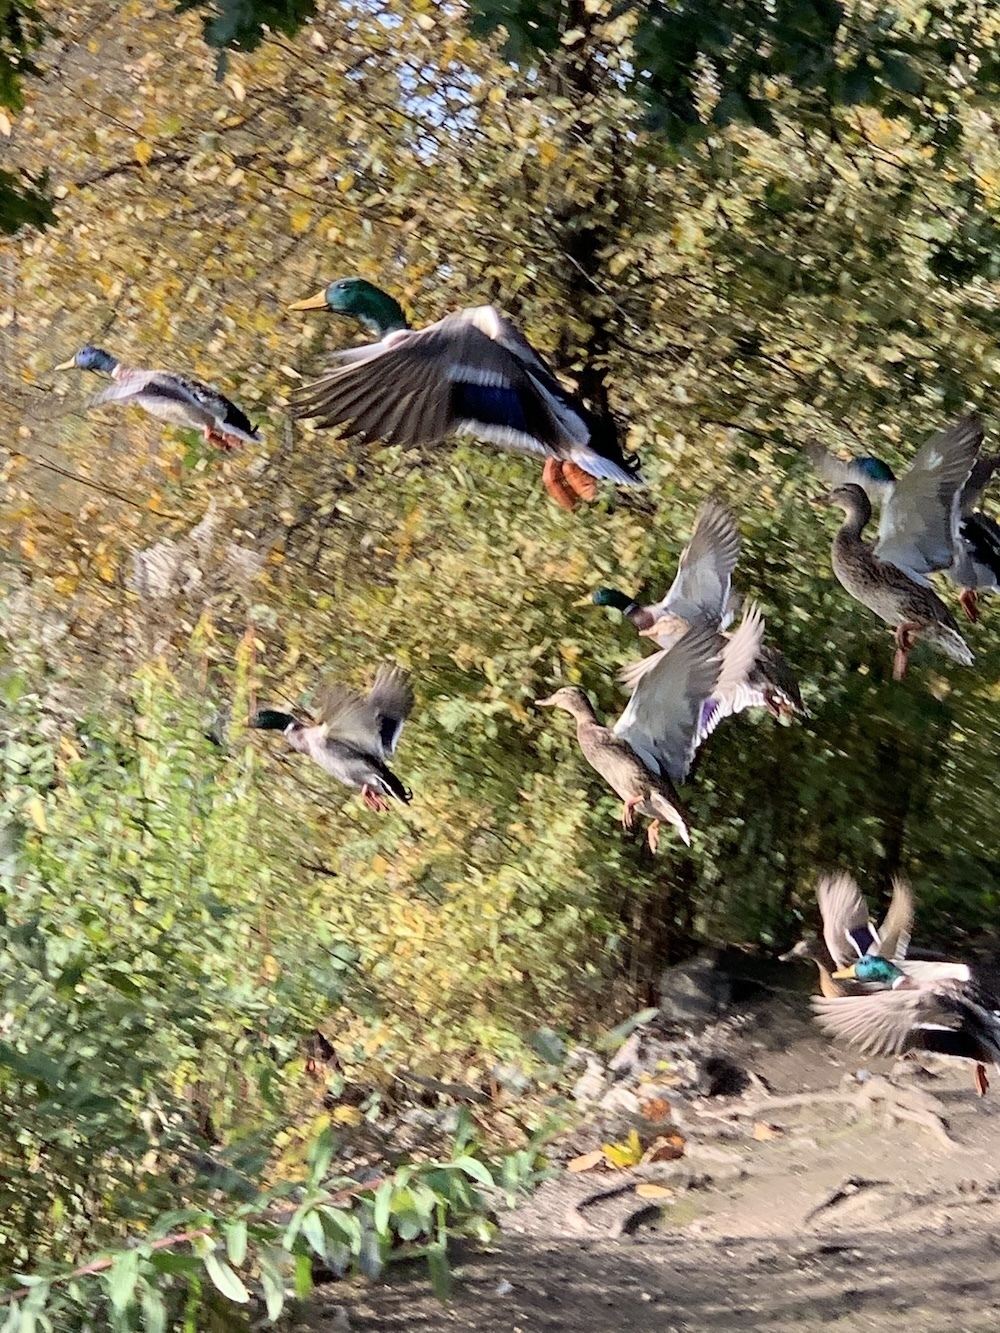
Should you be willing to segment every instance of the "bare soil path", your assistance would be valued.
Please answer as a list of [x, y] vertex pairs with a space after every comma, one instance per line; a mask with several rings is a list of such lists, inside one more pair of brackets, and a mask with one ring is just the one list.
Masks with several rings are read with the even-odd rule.
[[[399, 1268], [379, 1287], [334, 1283], [298, 1316], [302, 1330], [337, 1329], [336, 1308], [343, 1305], [353, 1333], [434, 1330], [485, 1333], [618, 1333], [695, 1333], [704, 1330], [836, 1330], [840, 1333], [978, 1333], [1000, 1325], [1000, 1086], [980, 1100], [973, 1091], [970, 1065], [939, 1061], [869, 1062], [874, 1098], [853, 1078], [862, 1062], [826, 1043], [798, 1013], [778, 1003], [760, 1013], [726, 1050], [762, 1081], [739, 1096], [676, 1099], [689, 1147], [684, 1159], [626, 1173], [557, 1174], [521, 1209], [505, 1217], [495, 1248], [458, 1256], [453, 1297], [446, 1307], [437, 1302], [419, 1268]], [[634, 1182], [656, 1180], [672, 1192], [654, 1207], [635, 1195]]]

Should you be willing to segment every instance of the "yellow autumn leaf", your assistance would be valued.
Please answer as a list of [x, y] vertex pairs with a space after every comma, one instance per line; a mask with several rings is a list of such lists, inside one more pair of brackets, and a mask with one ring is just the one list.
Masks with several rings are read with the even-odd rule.
[[357, 1107], [345, 1105], [337, 1107], [332, 1114], [332, 1119], [335, 1123], [355, 1127], [363, 1123], [364, 1117]]
[[153, 147], [147, 140], [138, 140], [134, 148], [134, 156], [142, 166], [147, 166], [153, 155]]
[[25, 806], [25, 811], [38, 830], [43, 833], [47, 833], [47, 824], [44, 805], [40, 797], [35, 795], [28, 800]]
[[671, 1188], [652, 1182], [643, 1182], [636, 1185], [635, 1190], [636, 1194], [641, 1198], [646, 1199], [662, 1199], [671, 1196], [674, 1192]]
[[289, 220], [291, 230], [296, 234], [300, 234], [306, 231], [311, 223], [312, 215], [312, 209], [307, 205], [300, 205], [292, 210]]
[[643, 1148], [638, 1132], [633, 1129], [625, 1141], [621, 1142], [602, 1145], [602, 1151], [609, 1164], [616, 1169], [624, 1169], [638, 1164], [643, 1157]]

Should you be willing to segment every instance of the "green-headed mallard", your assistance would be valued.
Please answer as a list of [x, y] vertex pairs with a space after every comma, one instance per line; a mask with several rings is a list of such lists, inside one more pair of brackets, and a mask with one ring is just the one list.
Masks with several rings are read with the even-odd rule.
[[691, 843], [688, 822], [675, 788], [687, 777], [696, 749], [704, 737], [703, 705], [713, 694], [729, 688], [730, 678], [741, 679], [758, 653], [764, 625], [759, 609], [750, 605], [728, 646], [712, 625], [701, 622], [693, 625], [638, 683], [624, 711], [612, 729], [600, 724], [587, 695], [577, 686], [564, 687], [537, 703], [541, 706], [562, 708], [576, 717], [578, 742], [585, 758], [623, 800], [622, 825], [630, 829], [635, 811], [652, 819], [647, 832], [649, 847], [656, 852], [661, 820], [674, 826], [685, 845]]
[[920, 638], [932, 643], [955, 660], [966, 665], [972, 665], [973, 656], [947, 606], [927, 584], [917, 581], [897, 565], [879, 557], [861, 535], [871, 516], [871, 504], [866, 493], [859, 485], [848, 483], [837, 486], [817, 502], [840, 506], [845, 511], [845, 520], [834, 539], [832, 550], [833, 568], [838, 580], [850, 595], [894, 628], [896, 648], [893, 675], [898, 681], [904, 676], [909, 653]]
[[202, 431], [206, 440], [226, 450], [234, 449], [241, 441], [258, 442], [263, 438], [241, 410], [223, 394], [200, 381], [174, 372], [126, 367], [105, 350], [87, 344], [70, 359], [54, 368], [61, 371], [75, 368], [103, 372], [110, 375], [113, 382], [90, 400], [90, 406], [111, 402], [135, 403], [153, 416], [179, 426]]
[[[868, 1054], [899, 1054], [912, 1049], [976, 1060], [976, 1088], [981, 1094], [987, 1085], [982, 1065], [1000, 1059], [1000, 1016], [996, 999], [985, 993], [967, 965], [908, 957], [914, 913], [913, 895], [908, 882], [897, 876], [893, 878], [893, 896], [883, 924], [877, 931], [871, 920], [867, 906], [853, 877], [843, 873], [821, 877], [816, 887], [823, 924], [824, 941], [837, 969], [829, 974], [829, 986], [821, 986], [824, 998], [814, 997], [812, 1004], [820, 1024], [829, 1034], [861, 1046]], [[903, 999], [892, 998], [901, 991]]]
[[294, 394], [295, 415], [314, 419], [321, 429], [344, 424], [355, 435], [405, 447], [437, 444], [452, 434], [468, 436], [511, 450], [545, 458], [543, 477], [550, 495], [564, 508], [573, 508], [577, 497], [595, 499], [597, 479], [608, 479], [625, 486], [643, 483], [636, 458], [623, 454], [613, 422], [590, 413], [578, 397], [566, 391], [514, 324], [492, 306], [473, 307], [456, 312], [419, 331], [411, 330], [400, 305], [388, 294], [359, 277], [334, 281], [319, 293], [290, 307], [296, 311], [323, 308], [359, 319], [379, 341], [337, 353], [334, 364], [317, 380]]
[[843, 461], [813, 442], [807, 449], [817, 471], [830, 485], [859, 484], [873, 504], [881, 504], [880, 525], [873, 553], [901, 569], [915, 581], [927, 586], [932, 573], [942, 571], [961, 589], [960, 602], [970, 621], [978, 619], [976, 588], [997, 588], [1000, 575], [1000, 527], [976, 508], [1000, 458], [977, 458], [984, 434], [981, 420], [974, 413], [955, 425], [931, 436], [916, 454], [907, 470], [898, 480], [885, 462], [872, 456]]
[[822, 994], [832, 998], [863, 991], [861, 984], [834, 978], [858, 958], [870, 952], [881, 952], [893, 959], [900, 960], [906, 956], [912, 929], [914, 910], [913, 894], [909, 882], [894, 875], [891, 903], [881, 926], [876, 929], [856, 881], [845, 872], [820, 876], [816, 891], [823, 926], [823, 943], [809, 937], [799, 941], [793, 948], [781, 957], [781, 961], [804, 957], [814, 962], [818, 969]]
[[[620, 609], [641, 635], [654, 639], [662, 652], [671, 650], [692, 623], [702, 620], [719, 626], [725, 636], [742, 601], [732, 588], [732, 576], [739, 557], [741, 538], [733, 517], [719, 501], [709, 500], [700, 508], [690, 540], [681, 555], [673, 583], [658, 604], [641, 605], [617, 589], [599, 588], [593, 595], [594, 603]], [[727, 697], [713, 696], [710, 709], [706, 709], [706, 724], [713, 728], [721, 719], [750, 707], [763, 706], [777, 718], [789, 718], [805, 710], [796, 678], [781, 653], [763, 643], [746, 679], [734, 682]], [[632, 689], [644, 673], [652, 669], [660, 653], [628, 665], [620, 677]]]
[[329, 774], [346, 785], [358, 789], [365, 804], [375, 811], [387, 810], [389, 797], [408, 803], [412, 794], [385, 763], [395, 751], [404, 723], [413, 706], [414, 698], [408, 673], [394, 664], [381, 664], [368, 695], [334, 684], [321, 693], [319, 703], [321, 723], [308, 726], [286, 713], [270, 710], [260, 710], [249, 725], [257, 729], [282, 731], [290, 747], [308, 755]]
[[988, 1087], [984, 1066], [991, 1063], [1000, 1069], [1000, 998], [980, 982], [966, 964], [909, 960], [901, 964], [876, 954], [866, 954], [832, 976], [865, 984], [870, 993], [838, 998], [812, 997], [812, 1007], [821, 1026], [828, 1035], [852, 1043], [871, 1055], [898, 1055], [914, 1049], [975, 1061], [975, 1087], [981, 1096]]

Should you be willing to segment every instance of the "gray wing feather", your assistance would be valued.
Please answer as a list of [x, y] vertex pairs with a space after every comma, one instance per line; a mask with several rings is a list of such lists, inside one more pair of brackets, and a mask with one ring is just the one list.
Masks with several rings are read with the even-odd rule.
[[676, 576], [670, 588], [657, 609], [660, 613], [677, 615], [690, 622], [700, 619], [721, 623], [729, 601], [732, 576], [740, 554], [741, 538], [733, 517], [722, 504], [714, 500], [707, 500], [699, 511], [691, 538], [681, 555]]
[[912, 888], [907, 880], [898, 875], [893, 877], [893, 891], [890, 905], [879, 929], [879, 934], [883, 956], [898, 962], [905, 958], [911, 938], [915, 908]]
[[822, 479], [832, 486], [836, 486], [848, 483], [859, 485], [865, 492], [873, 505], [880, 505], [892, 489], [894, 482], [874, 479], [854, 459], [844, 460], [830, 453], [817, 441], [811, 441], [806, 446], [806, 451], [815, 470]]
[[906, 473], [898, 479], [892, 492], [883, 505], [875, 554], [881, 559], [895, 565], [920, 581], [933, 572], [950, 566], [954, 557], [959, 528], [961, 491], [970, 474], [983, 438], [983, 428], [978, 416], [971, 416], [956, 425], [933, 435], [918, 451]]
[[[525, 340], [521, 340], [528, 352], [515, 351], [487, 331], [491, 315], [507, 341], [519, 334], [490, 307], [481, 307], [453, 314], [422, 330], [393, 333], [379, 343], [343, 351], [325, 373], [293, 396], [296, 415], [315, 419], [321, 428], [346, 423], [354, 433], [405, 447], [436, 443], [461, 426], [470, 427], [453, 416], [452, 391], [457, 378], [507, 385], [535, 402], [541, 430], [554, 441], [561, 437], [567, 446], [581, 444], [589, 438], [589, 428], [554, 397], [543, 381], [551, 376]], [[519, 441], [499, 439], [494, 442], [555, 455], [524, 435]]]
[[982, 500], [986, 488], [995, 473], [1000, 467], [1000, 455], [978, 457], [962, 489], [960, 497], [960, 511], [964, 516], [972, 513]]
[[871, 921], [868, 907], [855, 880], [847, 873], [836, 873], [821, 876], [817, 883], [816, 894], [823, 923], [824, 940], [831, 957], [840, 969], [857, 961], [858, 954], [850, 938], [854, 932], [868, 930], [878, 939]]
[[367, 695], [338, 684], [327, 685], [319, 694], [318, 703], [327, 736], [386, 759], [394, 752], [404, 722], [412, 708], [414, 699], [408, 673], [394, 664], [382, 664], [378, 669], [373, 687]]
[[654, 772], [665, 773], [677, 784], [683, 781], [690, 767], [702, 703], [712, 692], [720, 670], [723, 641], [712, 625], [699, 624], [692, 627], [673, 648], [650, 659], [656, 664], [642, 676], [623, 713], [613, 728], [614, 733], [626, 742]]
[[857, 1046], [870, 1055], [897, 1055], [911, 1048], [913, 1030], [928, 1025], [955, 1029], [961, 1026], [960, 1013], [941, 996], [930, 990], [901, 988], [842, 998], [813, 997], [811, 1003], [817, 1020], [828, 1035]]

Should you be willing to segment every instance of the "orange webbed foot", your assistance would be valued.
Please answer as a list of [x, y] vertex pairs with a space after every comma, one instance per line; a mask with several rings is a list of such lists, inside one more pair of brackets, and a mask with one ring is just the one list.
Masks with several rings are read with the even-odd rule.
[[564, 466], [559, 459], [547, 458], [543, 468], [543, 483], [548, 493], [558, 506], [567, 511], [573, 511], [577, 503], [577, 495], [564, 476]]
[[382, 813], [388, 811], [389, 805], [386, 799], [365, 783], [361, 790], [361, 798], [364, 804], [370, 809], [378, 813]]
[[986, 1073], [985, 1066], [977, 1062], [974, 1073], [974, 1080], [977, 1093], [980, 1097], [984, 1096], [990, 1085]]
[[563, 480], [578, 497], [588, 503], [593, 502], [597, 496], [597, 483], [595, 478], [571, 461], [565, 461], [561, 466]]

